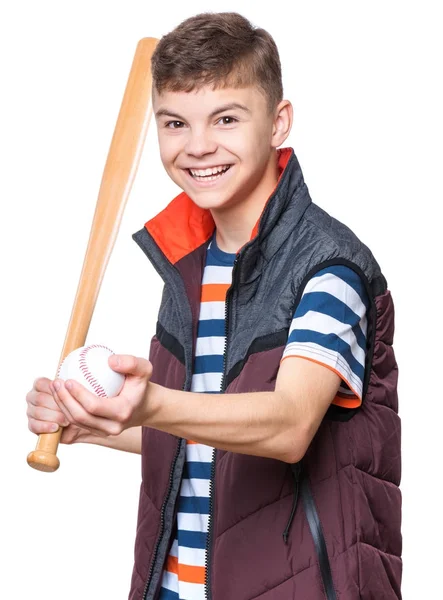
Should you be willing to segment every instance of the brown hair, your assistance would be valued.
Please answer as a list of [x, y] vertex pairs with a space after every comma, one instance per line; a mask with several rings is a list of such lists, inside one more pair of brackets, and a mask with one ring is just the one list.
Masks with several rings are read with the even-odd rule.
[[263, 29], [254, 27], [245, 17], [235, 12], [209, 13], [199, 14], [187, 19], [160, 40], [152, 57], [153, 87], [160, 93], [164, 91], [184, 91], [189, 92], [211, 83], [214, 89], [226, 87], [242, 88], [251, 85], [257, 85], [267, 98], [269, 111], [272, 111], [283, 98], [283, 92], [280, 60], [277, 47], [271, 35]]

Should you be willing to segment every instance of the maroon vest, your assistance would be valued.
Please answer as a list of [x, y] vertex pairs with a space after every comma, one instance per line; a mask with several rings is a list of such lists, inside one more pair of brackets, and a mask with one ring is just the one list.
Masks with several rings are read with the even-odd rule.
[[[227, 300], [227, 345], [223, 393], [234, 393], [273, 390], [292, 316], [305, 284], [316, 271], [331, 264], [346, 264], [359, 273], [372, 303], [368, 315], [368, 344], [362, 407], [353, 410], [331, 405], [302, 462], [292, 465], [271, 459], [217, 450], [211, 474], [211, 511], [207, 550], [207, 596], [213, 600], [383, 600], [400, 599], [401, 564], [400, 423], [397, 411], [397, 367], [392, 346], [394, 329], [394, 309], [387, 283], [369, 249], [347, 228], [312, 203], [297, 160], [292, 150], [281, 151], [282, 176], [259, 221], [250, 242], [239, 251]], [[165, 281], [156, 333], [151, 342], [150, 360], [153, 364], [153, 381], [171, 389], [190, 389], [200, 300], [200, 286], [207, 242], [215, 227], [209, 213], [196, 208], [183, 193], [134, 237]], [[185, 456], [185, 440], [143, 427], [141, 489], [130, 600], [157, 599], [163, 568], [173, 538], [176, 508]]]

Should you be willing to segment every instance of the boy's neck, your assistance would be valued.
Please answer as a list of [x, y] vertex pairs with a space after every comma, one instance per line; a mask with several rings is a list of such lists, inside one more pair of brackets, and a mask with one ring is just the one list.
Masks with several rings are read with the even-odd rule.
[[220, 250], [229, 253], [235, 253], [250, 240], [253, 229], [258, 221], [269, 198], [275, 189], [280, 175], [277, 157], [277, 152], [273, 152], [264, 174], [259, 183], [253, 191], [245, 200], [219, 211], [215, 210], [210, 210], [215, 223], [216, 229], [216, 242]]

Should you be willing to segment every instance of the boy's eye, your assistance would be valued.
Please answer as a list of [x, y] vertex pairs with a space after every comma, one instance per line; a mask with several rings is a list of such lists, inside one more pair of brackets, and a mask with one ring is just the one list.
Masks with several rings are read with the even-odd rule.
[[166, 127], [168, 128], [175, 129], [180, 128], [184, 125], [183, 122], [179, 121], [175, 120], [177, 121], [170, 121], [166, 123]]
[[219, 121], [224, 125], [227, 125], [232, 124], [238, 120], [233, 117], [227, 116], [223, 116], [225, 117], [221, 117]]

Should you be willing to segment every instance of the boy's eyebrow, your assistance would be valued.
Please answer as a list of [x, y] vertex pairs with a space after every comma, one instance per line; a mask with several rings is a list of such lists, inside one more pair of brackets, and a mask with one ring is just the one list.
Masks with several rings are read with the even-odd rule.
[[[250, 114], [252, 113], [249, 108], [242, 104], [234, 102], [223, 105], [217, 108], [210, 113], [209, 118], [212, 118], [221, 113], [226, 111], [238, 109]], [[180, 120], [186, 120], [178, 114], [173, 112], [166, 108], [160, 109], [155, 113], [156, 118], [163, 116], [171, 117]]]

